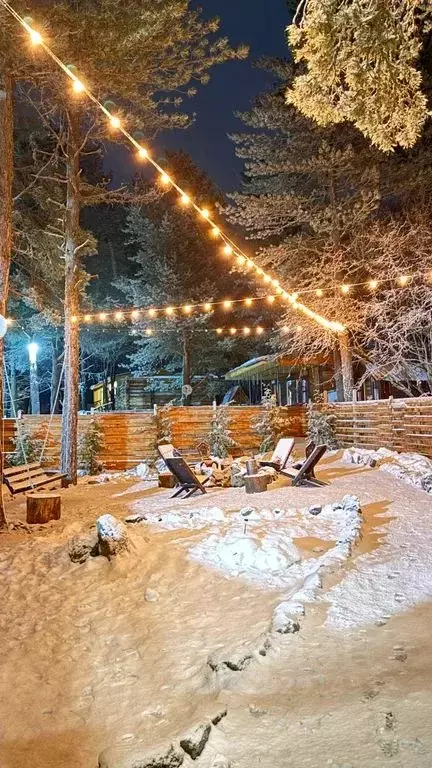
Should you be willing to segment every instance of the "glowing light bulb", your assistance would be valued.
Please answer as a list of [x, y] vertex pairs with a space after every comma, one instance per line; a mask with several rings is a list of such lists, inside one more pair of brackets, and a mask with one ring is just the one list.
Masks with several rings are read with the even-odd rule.
[[287, 333], [288, 333], [290, 329], [289, 326], [285, 325], [282, 328], [282, 332], [286, 334]]
[[267, 296], [267, 301], [269, 304], [273, 304], [275, 301], [275, 297], [271, 295]]
[[315, 292], [316, 296], [320, 298], [321, 297], [325, 294], [324, 293], [322, 289], [317, 289]]
[[230, 329], [230, 333], [231, 335], [235, 335], [237, 331], [237, 329], [233, 327], [231, 328]]
[[190, 314], [192, 310], [192, 306], [190, 305], [184, 305], [183, 308], [183, 312], [186, 314]]
[[378, 281], [375, 279], [371, 279], [368, 284], [370, 289], [371, 290], [373, 291], [377, 289], [378, 285]]
[[263, 278], [264, 282], [265, 283], [267, 284], [271, 282], [271, 277], [269, 275], [265, 274], [264, 274]]
[[341, 287], [341, 292], [346, 295], [347, 294], [349, 293], [351, 286], [347, 284], [342, 284]]
[[246, 335], [250, 335], [250, 331], [251, 332], [249, 327], [244, 327], [243, 330], [243, 334]]
[[160, 177], [160, 180], [163, 185], [168, 186], [170, 183], [171, 185], [171, 180], [167, 173], [162, 173]]
[[153, 333], [152, 329], [148, 328], [145, 332], [147, 336], [151, 336]]
[[249, 307], [252, 306], [253, 300], [251, 298], [247, 298], [244, 300], [244, 304]]
[[110, 124], [112, 128], [117, 130], [118, 129], [121, 127], [121, 122], [119, 118], [117, 116], [113, 115], [110, 118]]
[[275, 288], [279, 287], [279, 280], [275, 279], [272, 279], [272, 283]]
[[216, 238], [217, 237], [220, 235], [220, 231], [218, 227], [214, 226], [211, 231], [211, 235]]
[[123, 320], [124, 316], [122, 312], [119, 311], [115, 313], [115, 318], [118, 322], [119, 321]]
[[230, 300], [225, 300], [223, 303], [223, 305], [224, 309], [228, 309], [232, 308], [232, 301]]
[[295, 301], [299, 298], [299, 293], [297, 292], [295, 292], [291, 294], [291, 296], [294, 302]]
[[171, 307], [167, 307], [165, 311], [166, 313], [166, 315], [171, 316], [174, 314], [174, 308], [170, 306]]
[[84, 317], [84, 321], [88, 323], [92, 320], [90, 319], [92, 319], [90, 314], [85, 314]]
[[138, 151], [138, 158], [144, 160], [148, 158], [148, 150], [144, 147], [140, 147]]
[[106, 320], [107, 316], [105, 312], [100, 312], [98, 318], [99, 316], [99, 320], [103, 322]]
[[157, 314], [157, 310], [153, 308], [152, 308], [148, 310], [148, 315], [151, 317], [155, 317]]
[[256, 334], [258, 335], [262, 335], [264, 331], [264, 330], [261, 326], [257, 326], [256, 330]]
[[85, 91], [85, 87], [83, 83], [79, 80], [74, 78], [73, 82], [72, 87], [75, 93], [80, 94], [78, 93], [82, 93]]
[[410, 279], [411, 278], [407, 275], [402, 275], [398, 277], [398, 282], [401, 287], [403, 287], [407, 285]]
[[131, 313], [131, 318], [135, 320], [139, 318], [140, 316], [140, 312], [137, 310], [133, 310]]
[[78, 321], [78, 317], [76, 316], [72, 316], [71, 318], [71, 322], [74, 324], [76, 324]]
[[8, 327], [10, 327], [13, 323], [13, 319], [11, 318], [6, 318], [5, 320], [7, 328]]
[[297, 333], [300, 333], [302, 331], [302, 327], [301, 325], [297, 325], [296, 328]]
[[240, 254], [238, 254], [236, 260], [238, 265], [241, 266], [245, 264], [246, 260], [244, 256]]
[[36, 46], [41, 44], [43, 41], [42, 35], [36, 30], [32, 29], [29, 29], [29, 32], [31, 43]]
[[265, 274], [264, 273], [262, 269], [258, 267], [257, 266], [256, 271], [257, 275], [261, 276]]
[[204, 310], [208, 312], [209, 310], [210, 312], [212, 308], [212, 304], [208, 302], [204, 304]]
[[204, 219], [208, 219], [210, 215], [210, 213], [208, 209], [205, 208], [200, 211], [201, 215]]
[[223, 249], [224, 254], [228, 256], [232, 255], [233, 251], [232, 247], [228, 244], [226, 244]]
[[191, 201], [189, 196], [188, 195], [184, 193], [185, 194], [182, 194], [180, 199], [181, 203], [183, 206], [187, 206], [189, 205]]
[[289, 294], [285, 291], [283, 291], [282, 294], [282, 298], [286, 300], [289, 300], [290, 298]]
[[222, 328], [217, 328], [216, 331], [217, 334], [220, 335], [222, 334], [223, 330]]

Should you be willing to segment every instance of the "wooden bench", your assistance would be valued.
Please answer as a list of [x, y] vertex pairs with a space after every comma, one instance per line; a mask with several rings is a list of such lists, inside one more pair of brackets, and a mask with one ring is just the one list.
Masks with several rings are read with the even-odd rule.
[[46, 486], [50, 486], [60, 481], [63, 487], [68, 484], [63, 482], [67, 475], [66, 473], [60, 473], [56, 470], [50, 470], [42, 467], [40, 463], [36, 462], [25, 465], [15, 466], [3, 470], [3, 481], [12, 495], [12, 496]]

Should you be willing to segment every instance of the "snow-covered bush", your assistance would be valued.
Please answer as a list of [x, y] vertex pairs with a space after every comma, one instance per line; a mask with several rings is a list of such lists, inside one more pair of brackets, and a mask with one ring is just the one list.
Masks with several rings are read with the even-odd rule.
[[44, 440], [36, 437], [32, 434], [30, 428], [25, 422], [20, 420], [17, 424], [17, 435], [13, 440], [15, 448], [14, 454], [10, 458], [10, 463], [15, 466], [36, 462], [40, 461], [43, 448]]
[[160, 409], [157, 410], [156, 422], [157, 426], [157, 445], [170, 443], [172, 442], [171, 421], [171, 411], [174, 401], [170, 401]]
[[281, 408], [277, 406], [276, 396], [272, 391], [270, 387], [266, 387], [261, 401], [261, 405], [264, 410], [262, 414], [253, 421], [252, 426], [253, 430], [261, 437], [260, 452], [265, 453], [274, 449], [278, 440], [285, 435], [290, 420], [283, 414]]
[[307, 432], [308, 440], [313, 442], [316, 445], [325, 444], [330, 449], [334, 449], [338, 447], [335, 429], [335, 417], [331, 414], [322, 411], [314, 407], [314, 403], [310, 402], [307, 407]]
[[211, 423], [210, 430], [207, 436], [207, 440], [209, 444], [211, 455], [221, 458], [227, 457], [237, 445], [236, 441], [231, 437], [231, 431], [228, 427], [228, 406], [220, 405], [214, 412]]
[[78, 443], [78, 459], [80, 468], [91, 475], [98, 474], [102, 469], [102, 464], [98, 458], [104, 443], [100, 425], [96, 420], [92, 419], [84, 434], [80, 435]]

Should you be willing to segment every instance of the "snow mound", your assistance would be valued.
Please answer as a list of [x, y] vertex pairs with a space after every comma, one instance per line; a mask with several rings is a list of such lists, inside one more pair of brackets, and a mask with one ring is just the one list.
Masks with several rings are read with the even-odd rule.
[[356, 447], [345, 449], [342, 459], [343, 463], [353, 463], [373, 467], [378, 467], [382, 470], [387, 472], [409, 484], [413, 485], [426, 491], [432, 494], [432, 460], [418, 453], [399, 453], [382, 447], [377, 450], [369, 450]]
[[194, 529], [199, 529], [214, 525], [218, 525], [226, 521], [226, 518], [223, 510], [217, 507], [205, 507], [187, 510], [172, 509], [165, 512], [152, 511], [148, 511], [146, 503], [141, 500], [132, 505], [135, 514], [140, 516], [142, 521], [167, 530]]
[[223, 535], [215, 533], [207, 537], [189, 552], [192, 559], [209, 564], [234, 576], [244, 574], [251, 580], [262, 580], [263, 576], [269, 580], [284, 581], [287, 571], [296, 563], [300, 562], [300, 554], [291, 539], [284, 534], [273, 533], [260, 537], [250, 531], [246, 533], [237, 530], [233, 530]]

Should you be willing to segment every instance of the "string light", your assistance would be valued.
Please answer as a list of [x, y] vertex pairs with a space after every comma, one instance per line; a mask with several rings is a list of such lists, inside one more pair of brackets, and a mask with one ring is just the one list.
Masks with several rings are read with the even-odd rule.
[[183, 308], [183, 312], [186, 314], [190, 314], [192, 311], [192, 306], [190, 305], [185, 305]]
[[151, 336], [153, 333], [152, 329], [148, 328], [145, 332], [147, 336]]
[[123, 312], [119, 311], [118, 310], [115, 314], [115, 318], [118, 322], [119, 321], [123, 320], [124, 317]]
[[174, 308], [172, 306], [170, 306], [165, 309], [166, 315], [171, 316], [174, 314]]
[[271, 295], [267, 297], [267, 301], [269, 304], [273, 304], [275, 301], [275, 297]]
[[231, 329], [230, 327], [230, 333], [231, 335], [235, 335], [237, 331], [237, 329], [232, 327]]
[[85, 314], [84, 317], [84, 321], [87, 323], [91, 322], [91, 318], [92, 319], [90, 314]]
[[[0, 0], [4, 8], [26, 29], [30, 36], [31, 41], [35, 44], [43, 44], [45, 51], [52, 59], [65, 73], [71, 80], [75, 81], [76, 77], [70, 70], [53, 52], [43, 41], [41, 35], [31, 27], [27, 23], [9, 4], [6, 0]], [[111, 113], [97, 98], [91, 91], [85, 89], [88, 97], [105, 115], [108, 119], [111, 127], [122, 132], [124, 137], [133, 145], [142, 158], [141, 148], [136, 139], [123, 127], [119, 118]], [[333, 330], [338, 329], [345, 330], [345, 327], [339, 323], [331, 323], [320, 315], [311, 310], [303, 304], [296, 304], [292, 303], [292, 306], [307, 315], [318, 323], [325, 327], [329, 327]], [[210, 213], [206, 208], [201, 209], [191, 200], [193, 206], [202, 217], [206, 219], [210, 219]], [[272, 282], [275, 287], [279, 288], [279, 281], [260, 270], [258, 274], [263, 275], [266, 282]], [[154, 168], [160, 173], [164, 172], [162, 168], [153, 160], [149, 159]], [[186, 193], [173, 181], [169, 180], [181, 195]], [[256, 265], [244, 255], [245, 262], [251, 267]], [[286, 291], [281, 293], [284, 297], [290, 297]], [[230, 239], [224, 235], [227, 244]], [[210, 221], [214, 229], [215, 227], [214, 222]], [[236, 248], [236, 251], [241, 253], [241, 249]]]
[[139, 319], [140, 315], [140, 312], [137, 310], [133, 310], [131, 314], [131, 318], [134, 320]]
[[341, 292], [346, 295], [347, 294], [349, 293], [351, 286], [348, 284], [342, 284], [341, 287]]
[[231, 309], [232, 307], [233, 302], [230, 300], [225, 300], [223, 303], [223, 308], [226, 309]]
[[264, 274], [263, 278], [264, 282], [268, 284], [269, 283], [271, 282], [271, 277], [269, 275], [265, 274]]
[[398, 283], [403, 287], [407, 285], [410, 279], [411, 278], [407, 275], [402, 275], [398, 277]]
[[157, 314], [157, 310], [153, 308], [152, 308], [148, 310], [148, 315], [151, 317], [155, 317]]
[[228, 244], [226, 244], [223, 249], [224, 254], [228, 256], [232, 255], [233, 251], [232, 247]]
[[117, 130], [121, 128], [121, 123], [120, 119], [116, 116], [115, 115], [111, 115], [110, 118], [110, 125], [113, 129]]
[[250, 335], [250, 328], [248, 327], [244, 327], [243, 330], [243, 334], [246, 335]]
[[31, 43], [35, 46], [41, 45], [43, 41], [42, 35], [36, 30], [32, 28], [28, 27], [28, 30], [30, 35]]
[[106, 320], [107, 316], [105, 312], [100, 312], [98, 316], [99, 320], [103, 322]]
[[211, 235], [215, 238], [219, 237], [220, 233], [220, 229], [216, 226], [214, 226], [211, 231]]
[[138, 149], [138, 153], [137, 153], [139, 158], [144, 160], [148, 158], [148, 151], [145, 147], [141, 147]]
[[204, 304], [204, 310], [207, 312], [211, 311], [212, 307], [212, 304], [208, 302]]
[[71, 322], [74, 324], [75, 324], [79, 321], [78, 320], [77, 316], [73, 315], [71, 318]]
[[180, 199], [182, 204], [182, 205], [187, 206], [189, 205], [191, 201], [189, 196], [186, 194], [182, 194]]
[[316, 289], [315, 293], [317, 297], [322, 298], [324, 294], [323, 290], [319, 288], [320, 289]]
[[376, 290], [378, 286], [378, 281], [375, 279], [371, 279], [368, 284], [371, 291], [372, 291]]
[[84, 92], [85, 91], [85, 87], [83, 83], [78, 79], [74, 79], [73, 82], [72, 86], [75, 93], [79, 94]]
[[244, 256], [240, 254], [238, 254], [236, 259], [237, 263], [239, 266], [243, 266], [245, 264], [246, 260]]
[[264, 333], [264, 329], [260, 326], [257, 326], [256, 330], [256, 334], [258, 335], [262, 335]]
[[163, 172], [160, 177], [160, 180], [163, 185], [167, 186], [171, 184], [171, 180], [169, 176], [164, 172]]
[[244, 301], [244, 304], [249, 307], [252, 306], [253, 302], [254, 301], [250, 298], [246, 298]]
[[220, 335], [222, 334], [223, 330], [222, 328], [217, 328], [216, 331], [217, 334]]

